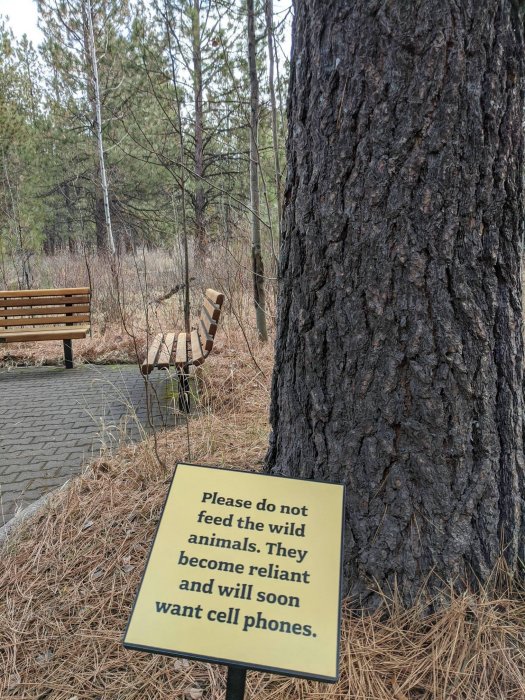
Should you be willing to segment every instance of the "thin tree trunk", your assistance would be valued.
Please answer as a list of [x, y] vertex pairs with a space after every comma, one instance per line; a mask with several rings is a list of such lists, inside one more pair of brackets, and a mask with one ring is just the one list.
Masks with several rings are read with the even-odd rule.
[[114, 255], [116, 251], [115, 243], [112, 229], [108, 187], [105, 164], [102, 129], [101, 102], [95, 41], [93, 27], [91, 0], [86, 0], [87, 4], [87, 14], [92, 71], [95, 103], [95, 113], [96, 117], [95, 121], [99, 158], [99, 166], [101, 185], [103, 195], [104, 215], [106, 227], [107, 243], [108, 250]]
[[171, 33], [172, 27], [170, 19], [168, 0], [164, 0], [164, 8], [166, 35], [168, 44], [172, 82], [176, 101], [180, 155], [181, 208], [182, 212], [183, 247], [184, 267], [184, 318], [185, 332], [189, 334], [191, 329], [190, 322], [190, 285], [188, 239], [187, 224], [186, 201], [186, 176], [184, 146], [184, 140], [182, 128], [181, 106], [179, 96], [179, 89], [177, 77], [176, 66], [171, 37]]
[[259, 213], [260, 209], [260, 202], [258, 172], [259, 163], [257, 142], [258, 134], [259, 110], [259, 89], [256, 62], [256, 48], [254, 0], [247, 0], [247, 21], [248, 57], [250, 88], [250, 183], [252, 218], [252, 259], [254, 298], [257, 329], [260, 341], [267, 341], [267, 332], [265, 306], [264, 269], [261, 246], [260, 223]]
[[192, 23], [192, 43], [194, 100], [195, 120], [194, 130], [195, 146], [195, 174], [196, 178], [195, 191], [195, 237], [197, 249], [201, 256], [206, 252], [207, 243], [205, 225], [205, 215], [206, 201], [202, 178], [204, 174], [203, 139], [203, 95], [202, 72], [201, 36], [200, 19], [200, 0], [193, 0]]
[[68, 246], [70, 253], [76, 253], [76, 242], [74, 237], [73, 222], [73, 204], [71, 198], [71, 189], [69, 184], [66, 180], [63, 187], [66, 213], [66, 226]]
[[283, 217], [282, 278], [271, 413], [273, 432], [267, 462], [269, 471], [346, 483], [345, 591], [366, 606], [378, 603], [373, 589], [398, 590], [406, 602], [413, 601], [425, 583], [434, 591], [448, 581], [458, 585], [486, 580], [502, 552], [513, 571], [525, 557], [523, 362], [521, 264], [524, 227], [523, 186], [524, 149], [523, 106], [525, 55], [522, 20], [513, 3], [498, 0], [426, 1], [417, 4], [335, 0], [329, 3], [305, 0], [296, 5], [289, 109], [288, 174]]
[[265, 0], [265, 12], [268, 50], [269, 84], [271, 111], [272, 137], [274, 156], [275, 179], [278, 217], [279, 227], [281, 222], [282, 210], [282, 197], [281, 174], [279, 150], [278, 138], [277, 111], [274, 80], [274, 38], [273, 15], [273, 0]]

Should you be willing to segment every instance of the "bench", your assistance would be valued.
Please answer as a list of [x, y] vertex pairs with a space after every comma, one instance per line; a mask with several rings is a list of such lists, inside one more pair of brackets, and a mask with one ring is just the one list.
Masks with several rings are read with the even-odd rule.
[[223, 303], [225, 298], [223, 294], [211, 289], [206, 289], [202, 308], [198, 319], [190, 333], [183, 332], [179, 333], [175, 342], [176, 333], [172, 332], [157, 334], [153, 339], [141, 368], [143, 374], [148, 376], [155, 368], [162, 369], [167, 369], [171, 366], [176, 366], [179, 385], [179, 406], [187, 411], [189, 388], [188, 378], [192, 368], [202, 365], [212, 350]]
[[74, 288], [22, 290], [0, 290], [0, 344], [10, 343], [57, 340], [63, 340], [65, 367], [71, 370], [73, 363], [72, 340], [86, 337], [90, 329], [90, 307], [91, 295], [89, 287]]

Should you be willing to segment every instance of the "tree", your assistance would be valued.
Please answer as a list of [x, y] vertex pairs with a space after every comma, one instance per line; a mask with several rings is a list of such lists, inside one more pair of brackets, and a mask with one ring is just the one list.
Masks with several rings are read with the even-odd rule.
[[257, 329], [260, 340], [267, 341], [266, 310], [264, 283], [264, 266], [261, 248], [260, 216], [259, 173], [259, 160], [258, 137], [260, 107], [259, 102], [259, 85], [257, 71], [256, 50], [255, 15], [254, 0], [247, 0], [247, 40], [250, 89], [250, 184], [252, 219], [252, 257], [253, 287]]
[[[29, 288], [32, 283], [32, 258], [40, 246], [43, 229], [43, 212], [37, 194], [41, 178], [41, 153], [45, 146], [41, 134], [43, 119], [36, 109], [41, 97], [38, 85], [40, 66], [35, 51], [25, 36], [17, 43], [0, 18], [0, 239], [0, 259], [10, 258], [20, 288]], [[4, 282], [10, 283], [4, 275]]]
[[274, 156], [275, 178], [278, 219], [279, 225], [281, 218], [281, 173], [278, 132], [277, 123], [277, 107], [274, 80], [275, 82], [275, 76], [274, 72], [275, 62], [274, 31], [274, 25], [273, 0], [265, 0], [265, 12], [266, 28], [268, 51], [268, 84], [270, 99], [271, 111], [272, 141]]
[[486, 580], [502, 552], [514, 572], [524, 558], [523, 357], [521, 282], [521, 261], [524, 220], [522, 172], [524, 167], [523, 94], [525, 55], [522, 18], [513, 0], [473, 0], [409, 3], [369, 0], [318, 2], [307, 0], [296, 4], [289, 106], [288, 176], [283, 217], [282, 276], [271, 415], [273, 432], [266, 465], [271, 472], [339, 481], [347, 484], [345, 563], [346, 591], [365, 605], [375, 604], [374, 587], [397, 587], [406, 603], [413, 601], [424, 582], [436, 591], [442, 581], [474, 582]]
[[93, 21], [91, 1], [87, 0], [82, 5], [83, 16], [87, 19], [87, 32], [93, 82], [94, 104], [95, 128], [97, 139], [99, 158], [99, 162], [100, 182], [103, 194], [104, 214], [107, 238], [107, 247], [112, 254], [116, 254], [116, 249], [112, 230], [109, 200], [109, 191], [106, 172], [103, 138], [103, 129], [101, 108], [100, 85], [98, 71], [98, 64], [93, 26]]

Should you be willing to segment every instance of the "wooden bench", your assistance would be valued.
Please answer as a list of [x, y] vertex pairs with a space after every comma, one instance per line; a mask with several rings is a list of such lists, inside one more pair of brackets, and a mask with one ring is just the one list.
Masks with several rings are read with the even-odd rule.
[[171, 366], [176, 366], [179, 383], [179, 406], [187, 411], [188, 407], [187, 397], [189, 390], [188, 378], [192, 367], [197, 367], [204, 362], [212, 350], [224, 299], [224, 295], [212, 289], [206, 289], [203, 305], [198, 319], [190, 333], [182, 332], [178, 334], [176, 341], [174, 332], [156, 335], [149, 348], [147, 357], [142, 364], [141, 370], [144, 375], [151, 373], [155, 367], [159, 369], [167, 369]]
[[65, 364], [67, 369], [73, 368], [72, 340], [86, 337], [90, 329], [90, 305], [91, 295], [89, 287], [75, 288], [22, 290], [0, 290], [0, 344], [9, 343], [57, 340], [63, 340]]

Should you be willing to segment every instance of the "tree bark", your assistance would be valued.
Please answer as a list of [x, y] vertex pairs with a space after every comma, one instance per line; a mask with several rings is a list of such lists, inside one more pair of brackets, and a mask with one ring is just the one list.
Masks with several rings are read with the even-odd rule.
[[200, 0], [193, 0], [192, 21], [192, 41], [193, 75], [195, 121], [194, 128], [195, 150], [195, 175], [196, 179], [194, 203], [195, 221], [195, 237], [197, 249], [201, 256], [205, 254], [207, 246], [205, 223], [206, 195], [204, 191], [202, 178], [204, 173], [204, 158], [203, 135], [204, 124], [203, 113], [203, 87], [200, 15]]
[[282, 210], [281, 166], [280, 162], [278, 138], [277, 117], [277, 111], [274, 80], [274, 29], [273, 22], [274, 18], [273, 9], [273, 0], [265, 0], [265, 12], [268, 52], [268, 80], [271, 110], [272, 140], [274, 155], [275, 178], [278, 220], [280, 226]]
[[98, 69], [92, 13], [91, 0], [86, 0], [87, 4], [86, 12], [88, 24], [88, 30], [93, 83], [95, 114], [95, 126], [99, 159], [100, 184], [102, 189], [103, 199], [104, 217], [106, 228], [107, 244], [107, 248], [114, 256], [116, 253], [116, 248], [112, 228], [111, 216], [109, 202], [109, 192], [105, 164], [105, 158], [103, 142], [102, 125], [101, 102], [99, 84]]
[[271, 408], [272, 433], [266, 466], [271, 472], [346, 483], [345, 591], [363, 606], [376, 605], [375, 587], [397, 588], [406, 604], [412, 602], [425, 582], [433, 592], [446, 580], [461, 584], [486, 580], [502, 552], [513, 570], [524, 557], [523, 358], [521, 279], [524, 144], [523, 129], [524, 44], [522, 20], [512, 0], [424, 0], [412, 3], [365, 0], [302, 1], [296, 2], [289, 109], [288, 178], [285, 195], [276, 359]]
[[247, 24], [248, 58], [250, 89], [250, 185], [252, 220], [252, 265], [254, 300], [257, 328], [259, 339], [263, 342], [267, 341], [266, 306], [264, 283], [264, 265], [262, 255], [260, 225], [260, 199], [258, 173], [259, 165], [258, 143], [259, 105], [259, 88], [256, 61], [255, 17], [254, 0], [247, 0]]

